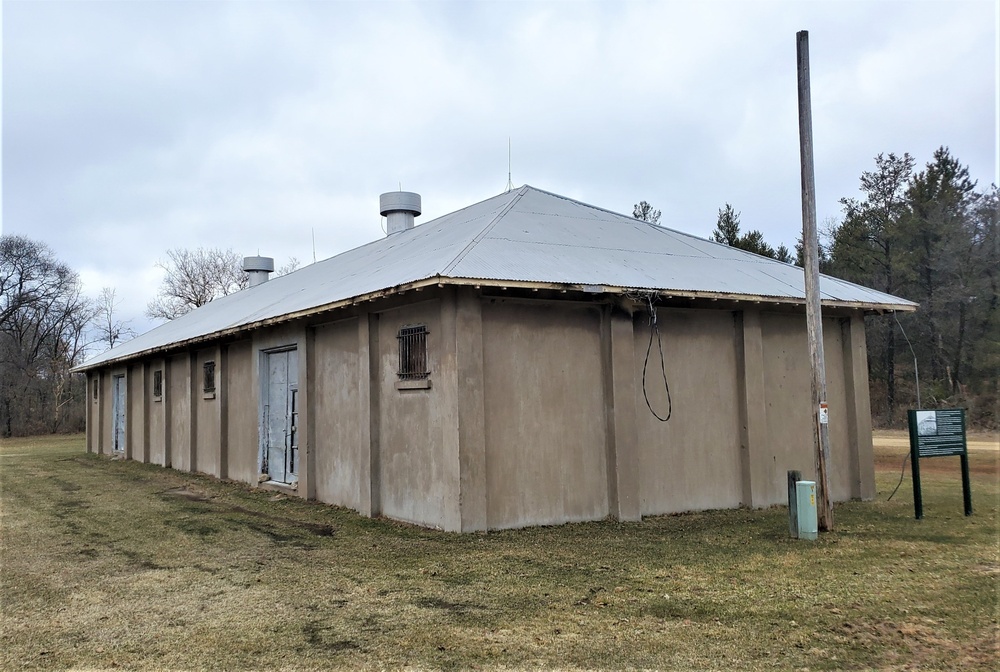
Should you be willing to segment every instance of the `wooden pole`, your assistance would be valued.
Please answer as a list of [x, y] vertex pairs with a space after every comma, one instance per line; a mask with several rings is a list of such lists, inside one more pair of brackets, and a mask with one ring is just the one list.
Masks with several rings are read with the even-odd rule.
[[804, 262], [807, 328], [812, 374], [813, 426], [814, 444], [816, 448], [818, 527], [821, 531], [833, 530], [833, 512], [828, 489], [827, 463], [830, 457], [829, 430], [826, 396], [825, 362], [819, 289], [818, 240], [816, 221], [815, 190], [808, 41], [808, 31], [798, 31], [797, 37], [798, 93]]

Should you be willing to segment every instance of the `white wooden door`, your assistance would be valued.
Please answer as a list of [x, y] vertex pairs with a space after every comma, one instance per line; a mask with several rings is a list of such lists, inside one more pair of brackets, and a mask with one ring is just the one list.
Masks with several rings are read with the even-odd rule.
[[112, 412], [113, 452], [125, 452], [126, 430], [126, 384], [124, 375], [115, 375], [112, 380], [113, 385], [112, 404]]
[[266, 353], [262, 379], [264, 406], [263, 426], [265, 431], [262, 459], [262, 470], [270, 480], [281, 483], [294, 484], [298, 481], [297, 436], [298, 403], [297, 394], [297, 349]]

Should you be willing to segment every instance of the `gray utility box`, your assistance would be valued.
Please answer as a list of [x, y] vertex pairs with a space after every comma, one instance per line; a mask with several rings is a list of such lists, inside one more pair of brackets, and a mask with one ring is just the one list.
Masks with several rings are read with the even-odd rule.
[[818, 525], [816, 499], [816, 483], [812, 481], [797, 481], [796, 486], [796, 500], [798, 539], [816, 540], [818, 533]]

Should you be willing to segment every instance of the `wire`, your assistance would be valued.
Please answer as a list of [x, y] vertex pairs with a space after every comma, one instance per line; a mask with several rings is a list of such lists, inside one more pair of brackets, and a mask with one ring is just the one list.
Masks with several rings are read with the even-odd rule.
[[919, 372], [917, 358], [911, 343], [906, 334], [899, 320], [896, 312], [894, 310], [893, 314], [895, 321], [907, 343], [913, 357], [914, 365], [917, 406], [918, 409], [922, 408], [920, 395]]
[[[913, 357], [917, 403], [917, 409], [922, 408], [920, 393], [919, 372], [917, 357], [910, 341], [902, 325], [898, 319], [897, 311], [893, 311], [893, 317], [903, 336], [907, 343]], [[907, 453], [903, 461], [901, 469], [900, 479], [895, 488], [886, 501], [889, 502], [896, 493], [901, 485], [905, 472], [907, 461], [911, 455]]]
[[894, 495], [895, 495], [902, 483], [903, 479], [905, 473], [906, 463], [909, 458], [910, 454], [908, 452], [904, 458], [900, 476], [900, 479], [892, 493], [889, 496], [886, 501], [890, 501]]
[[[656, 310], [653, 304], [653, 294], [647, 294], [646, 298], [650, 312], [650, 335], [643, 367], [642, 380], [643, 395], [646, 405], [654, 417], [661, 422], [667, 422], [672, 414], [672, 401], [668, 382], [665, 370], [665, 364], [660, 334], [658, 328]], [[668, 407], [665, 418], [654, 410], [648, 397], [646, 385], [646, 375], [654, 334], [656, 337], [660, 360], [662, 379], [666, 390]]]

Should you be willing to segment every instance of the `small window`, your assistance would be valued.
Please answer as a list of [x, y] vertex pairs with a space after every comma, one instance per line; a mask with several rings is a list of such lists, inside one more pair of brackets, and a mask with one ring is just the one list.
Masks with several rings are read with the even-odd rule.
[[204, 373], [203, 390], [206, 393], [211, 393], [215, 392], [215, 361], [209, 361], [204, 363], [203, 368]]
[[162, 397], [162, 370], [155, 370], [153, 373], [153, 390], [152, 392], [154, 397], [158, 398]]
[[96, 400], [98, 399], [99, 387], [99, 379], [95, 378], [93, 381], [93, 399]]
[[402, 327], [399, 331], [397, 337], [399, 344], [399, 360], [398, 377], [402, 380], [417, 380], [426, 379], [430, 374], [427, 363], [427, 354], [426, 337], [428, 333], [425, 325]]

